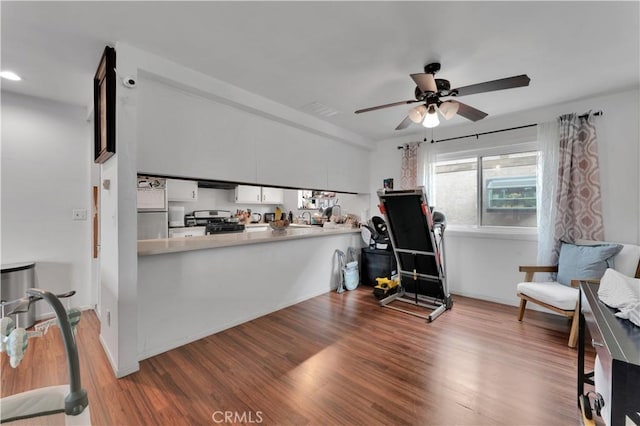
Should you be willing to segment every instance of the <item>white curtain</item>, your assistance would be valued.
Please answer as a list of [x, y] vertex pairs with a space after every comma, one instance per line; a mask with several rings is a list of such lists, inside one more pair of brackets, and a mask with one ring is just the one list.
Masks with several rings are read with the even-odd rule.
[[558, 122], [555, 120], [551, 122], [539, 123], [537, 127], [540, 150], [538, 166], [537, 216], [538, 246], [537, 261], [539, 265], [552, 265], [555, 261], [553, 255], [555, 244], [554, 236], [556, 209], [556, 193], [560, 135]]
[[435, 175], [435, 164], [436, 160], [433, 145], [432, 145], [425, 142], [420, 145], [418, 152], [418, 185], [424, 186], [428, 201], [431, 207], [435, 205], [434, 193], [435, 183], [434, 179]]

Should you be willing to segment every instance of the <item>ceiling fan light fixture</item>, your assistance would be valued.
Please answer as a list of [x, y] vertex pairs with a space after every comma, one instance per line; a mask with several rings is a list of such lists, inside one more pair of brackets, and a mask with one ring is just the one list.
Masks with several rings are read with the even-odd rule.
[[459, 104], [456, 102], [446, 101], [441, 104], [439, 108], [438, 108], [443, 117], [447, 120], [451, 119], [452, 118], [456, 115], [459, 108]]
[[427, 108], [423, 105], [420, 105], [410, 110], [408, 115], [411, 121], [412, 121], [417, 124], [421, 123], [423, 120], [427, 112]]
[[434, 104], [430, 104], [429, 107], [422, 123], [423, 126], [427, 128], [431, 128], [435, 127], [439, 125], [439, 121], [437, 111], [438, 107]]

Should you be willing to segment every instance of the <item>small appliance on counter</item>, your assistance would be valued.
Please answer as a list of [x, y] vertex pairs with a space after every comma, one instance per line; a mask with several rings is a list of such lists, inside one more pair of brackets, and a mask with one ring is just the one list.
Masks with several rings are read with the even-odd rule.
[[263, 218], [264, 218], [264, 222], [267, 223], [275, 221], [275, 213], [264, 213]]
[[226, 210], [197, 210], [192, 213], [193, 220], [188, 215], [186, 220], [187, 224], [194, 223], [194, 226], [205, 226], [207, 235], [212, 234], [234, 232], [242, 232], [245, 228], [244, 224], [238, 223], [238, 219], [231, 216], [231, 212]]
[[184, 206], [169, 206], [169, 227], [185, 227], [185, 215]]
[[168, 203], [166, 181], [165, 179], [139, 176], [137, 180], [137, 239], [139, 240], [168, 238]]

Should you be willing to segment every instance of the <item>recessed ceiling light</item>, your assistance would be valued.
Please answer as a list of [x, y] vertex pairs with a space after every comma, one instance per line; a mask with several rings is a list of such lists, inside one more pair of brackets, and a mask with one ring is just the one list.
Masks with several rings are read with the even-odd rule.
[[12, 71], [3, 71], [1, 72], [0, 73], [0, 77], [10, 80], [15, 81], [19, 81], [23, 79]]

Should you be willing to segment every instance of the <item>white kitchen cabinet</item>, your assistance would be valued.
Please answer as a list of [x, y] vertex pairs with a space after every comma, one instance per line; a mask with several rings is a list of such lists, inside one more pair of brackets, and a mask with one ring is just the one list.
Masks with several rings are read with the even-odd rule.
[[284, 201], [284, 190], [280, 188], [263, 187], [242, 185], [238, 185], [235, 190], [235, 202], [241, 204], [282, 204]]
[[256, 135], [263, 135], [261, 128], [255, 125], [255, 116], [239, 109], [203, 96], [204, 91], [194, 89], [190, 92], [146, 76], [138, 76], [139, 82], [135, 90], [139, 92], [137, 114], [138, 130], [136, 164], [138, 171], [144, 170], [152, 174], [171, 176], [189, 176], [207, 180], [220, 180], [256, 183], [256, 156], [255, 151]]
[[262, 204], [282, 204], [284, 201], [284, 190], [280, 188], [262, 187]]
[[167, 191], [168, 201], [178, 201], [182, 202], [187, 201], [198, 201], [198, 190], [197, 181], [171, 179], [167, 179]]
[[235, 203], [256, 204], [260, 204], [262, 199], [261, 191], [262, 187], [242, 185], [238, 185], [235, 190]]
[[370, 153], [364, 149], [337, 142], [333, 142], [330, 146], [331, 151], [337, 153], [328, 162], [327, 189], [333, 191], [361, 193], [365, 193], [369, 192], [368, 184], [369, 180], [369, 161]]

